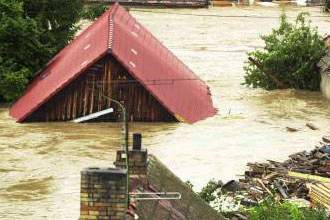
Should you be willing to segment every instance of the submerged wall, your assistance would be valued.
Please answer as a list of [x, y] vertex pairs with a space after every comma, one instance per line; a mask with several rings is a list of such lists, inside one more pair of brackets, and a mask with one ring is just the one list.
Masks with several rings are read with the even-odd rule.
[[328, 99], [330, 100], [330, 48], [329, 48], [326, 54], [321, 60], [318, 65], [320, 67], [321, 79], [321, 91], [324, 96]]
[[98, 118], [97, 121], [122, 121], [121, 114], [121, 110], [118, 105], [110, 101], [109, 98], [121, 102], [125, 107], [128, 114], [128, 120], [132, 121], [153, 122], [159, 121], [164, 122], [170, 122], [177, 121], [159, 101], [140, 83], [115, 59], [111, 55], [101, 60], [88, 69], [82, 74], [44, 104], [30, 116], [25, 121], [34, 122], [57, 121], [68, 121], [94, 113], [112, 107], [115, 113]]

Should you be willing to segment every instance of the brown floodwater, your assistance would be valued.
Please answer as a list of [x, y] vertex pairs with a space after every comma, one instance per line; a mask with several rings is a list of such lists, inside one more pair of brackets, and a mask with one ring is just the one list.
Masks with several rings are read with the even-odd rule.
[[[177, 175], [184, 180], [190, 180], [198, 191], [210, 178], [229, 180], [242, 174], [248, 161], [262, 161], [268, 159], [283, 160], [292, 152], [311, 149], [320, 139], [322, 135], [330, 131], [330, 102], [324, 99], [320, 93], [288, 90], [270, 92], [259, 89], [249, 89], [242, 85], [244, 73], [242, 69], [247, 52], [263, 46], [260, 35], [270, 32], [271, 28], [278, 25], [278, 17], [282, 10], [278, 7], [241, 7], [243, 8], [185, 9], [153, 9], [152, 13], [131, 10], [131, 13], [204, 80], [208, 83], [212, 91], [214, 104], [219, 110], [219, 115], [192, 125], [175, 123], [131, 123], [131, 132], [142, 132], [144, 146], [157, 156]], [[116, 151], [122, 143], [121, 124], [115, 123], [82, 124], [64, 123], [51, 123], [17, 124], [8, 115], [8, 108], [1, 107], [0, 115], [0, 219], [77, 219], [79, 215], [79, 192], [80, 170], [88, 166], [108, 166], [112, 164]], [[330, 18], [324, 16], [319, 8], [301, 8], [291, 7], [286, 9], [289, 17], [294, 17], [299, 11], [307, 11], [311, 13], [313, 22], [323, 34], [330, 30]], [[313, 132], [305, 126], [306, 122], [312, 122], [321, 129]], [[300, 132], [290, 133], [286, 132], [286, 126], [299, 128]]]

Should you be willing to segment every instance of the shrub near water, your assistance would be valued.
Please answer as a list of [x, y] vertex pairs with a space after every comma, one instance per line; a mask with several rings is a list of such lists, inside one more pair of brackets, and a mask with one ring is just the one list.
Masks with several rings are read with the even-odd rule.
[[21, 95], [27, 85], [34, 78], [34, 73], [43, 68], [50, 58], [66, 45], [74, 36], [78, 28], [76, 24], [80, 18], [83, 5], [81, 0], [4, 0], [0, 0], [0, 102], [12, 101]]
[[318, 91], [320, 88], [320, 75], [316, 65], [324, 54], [325, 52], [325, 45], [323, 40], [316, 28], [311, 27], [310, 21], [306, 13], [299, 14], [294, 24], [288, 22], [285, 14], [283, 13], [280, 19], [280, 28], [272, 30], [271, 34], [260, 37], [265, 41], [265, 46], [264, 50], [258, 50], [248, 53], [249, 57], [251, 57], [261, 65], [261, 69], [256, 67], [256, 65], [249, 61], [244, 68], [246, 74], [245, 77], [245, 84], [254, 88], [258, 87], [270, 90], [279, 88], [279, 85], [266, 73], [270, 73], [278, 79], [278, 81], [290, 88]]
[[324, 6], [324, 10], [327, 12], [330, 12], [330, 0], [325, 0]]
[[292, 203], [286, 202], [281, 203], [274, 200], [274, 199], [269, 198], [260, 204], [252, 208], [248, 212], [249, 220], [327, 220], [329, 219], [324, 209], [319, 208], [315, 209], [305, 208], [299, 208], [296, 204]]
[[83, 11], [82, 16], [84, 19], [93, 20], [97, 19], [100, 16], [108, 9], [108, 6], [105, 4], [96, 4], [87, 8]]

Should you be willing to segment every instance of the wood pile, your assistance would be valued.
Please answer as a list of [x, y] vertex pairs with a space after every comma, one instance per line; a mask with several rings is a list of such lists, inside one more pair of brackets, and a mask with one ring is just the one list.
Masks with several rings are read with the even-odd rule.
[[[244, 172], [244, 177], [237, 181], [232, 180], [223, 185], [221, 181], [218, 184], [221, 191], [221, 195], [233, 197], [235, 201], [239, 201], [240, 206], [247, 207], [251, 207], [257, 205], [263, 201], [268, 197], [272, 197], [279, 202], [284, 200], [293, 201], [301, 206], [311, 207], [320, 205], [329, 210], [330, 210], [330, 136], [324, 136], [319, 146], [308, 152], [304, 151], [293, 154], [284, 162], [280, 162], [269, 160], [263, 163], [247, 163], [248, 170]], [[248, 220], [247, 214], [238, 210], [227, 213], [231, 220]]]
[[[321, 147], [317, 147], [309, 152], [305, 151], [296, 153], [289, 156], [289, 159], [283, 162], [279, 162], [270, 160], [264, 163], [248, 163], [247, 165], [249, 169], [245, 173], [244, 178], [240, 179], [238, 183], [235, 183], [240, 186], [235, 191], [227, 190], [235, 195], [242, 195], [245, 197], [241, 200], [241, 204], [247, 206], [254, 205], [260, 202], [268, 196], [272, 196], [279, 200], [298, 198], [310, 201], [310, 192], [309, 188], [311, 183], [322, 182], [330, 182], [330, 145], [323, 143]], [[226, 191], [226, 186], [222, 188]]]
[[330, 210], [330, 183], [314, 183], [309, 186], [310, 190], [310, 195], [312, 204], [322, 204], [326, 209]]

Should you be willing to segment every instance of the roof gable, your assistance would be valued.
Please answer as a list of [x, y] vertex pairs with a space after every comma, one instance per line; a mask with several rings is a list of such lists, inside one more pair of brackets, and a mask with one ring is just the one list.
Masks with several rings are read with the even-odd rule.
[[10, 115], [15, 118], [20, 122], [24, 121], [30, 114], [47, 101], [85, 70], [107, 52], [108, 48], [108, 35], [109, 31], [108, 24], [110, 10], [103, 15], [87, 29], [57, 54], [47, 65], [45, 69], [41, 72], [39, 74], [28, 87], [23, 96], [15, 102], [10, 111]]
[[208, 86], [159, 41], [134, 18], [121, 7], [117, 7], [115, 14], [112, 18], [114, 24], [112, 48], [112, 53], [130, 72], [142, 84], [180, 121], [184, 121], [192, 123], [210, 116], [213, 116], [216, 112], [212, 104], [210, 92]]
[[179, 120], [192, 123], [210, 116], [213, 116], [216, 112], [212, 104], [211, 96], [207, 85], [201, 80], [185, 65], [178, 59], [166, 48], [148, 31], [140, 24], [123, 8], [116, 4], [96, 21], [49, 62], [46, 67], [34, 80], [23, 95], [12, 107], [9, 114], [20, 122], [24, 121], [31, 114], [82, 73], [89, 67], [104, 56], [110, 49], [111, 53], [130, 73], [135, 78], [172, 114]]

